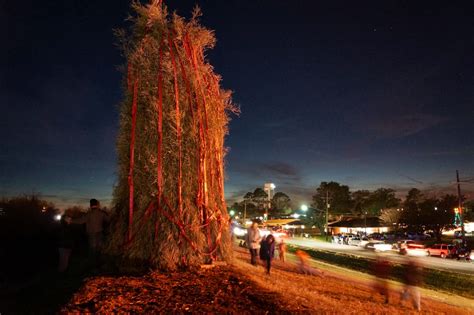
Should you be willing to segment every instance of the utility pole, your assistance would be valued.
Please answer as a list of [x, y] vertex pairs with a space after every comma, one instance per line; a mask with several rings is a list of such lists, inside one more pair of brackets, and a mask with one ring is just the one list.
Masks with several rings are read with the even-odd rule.
[[246, 217], [247, 205], [247, 201], [248, 200], [244, 199], [244, 213], [243, 224], [245, 227]]
[[460, 220], [461, 229], [462, 241], [464, 245], [465, 239], [465, 232], [463, 218], [463, 205], [461, 191], [459, 176], [459, 172], [460, 171], [456, 170], [456, 178], [458, 197], [458, 208]]
[[329, 201], [329, 194], [327, 189], [326, 192], [326, 214], [325, 231], [326, 241], [328, 241], [328, 236], [329, 232], [328, 227], [328, 211], [330, 206]]

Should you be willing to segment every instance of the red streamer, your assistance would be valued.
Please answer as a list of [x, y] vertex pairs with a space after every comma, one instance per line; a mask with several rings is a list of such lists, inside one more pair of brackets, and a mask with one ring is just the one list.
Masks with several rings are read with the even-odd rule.
[[[198, 91], [195, 95], [197, 120], [199, 125], [198, 185], [197, 200], [196, 200], [203, 224], [198, 227], [183, 224], [182, 175], [182, 146], [181, 113], [177, 61], [179, 64], [186, 90], [192, 117], [194, 118], [193, 97], [189, 81], [175, 41], [167, 34], [169, 50], [174, 78], [175, 115], [177, 130], [178, 160], [178, 218], [172, 215], [175, 209], [170, 205], [169, 201], [163, 194], [163, 98], [163, 72], [162, 68], [164, 57], [163, 46], [166, 35], [162, 36], [159, 49], [158, 74], [157, 123], [158, 142], [157, 147], [157, 183], [158, 195], [156, 200], [150, 203], [140, 220], [140, 227], [150, 217], [152, 212], [160, 213], [178, 228], [180, 236], [188, 242], [193, 250], [214, 260], [222, 238], [222, 217], [218, 208], [212, 208], [216, 203], [216, 199], [209, 200], [208, 192], [209, 186], [214, 189], [217, 184], [220, 196], [219, 200], [222, 207], [225, 207], [223, 183], [222, 143], [215, 139], [208, 143], [208, 123], [206, 97], [219, 96], [219, 86], [217, 77], [201, 77], [198, 68], [198, 58], [188, 35], [184, 35], [183, 46], [188, 60], [194, 70], [195, 79]], [[135, 154], [135, 142], [138, 88], [138, 80], [132, 77], [132, 69], [129, 63], [127, 77], [127, 86], [131, 92], [133, 82], [132, 125], [131, 130], [129, 184], [130, 192], [128, 241], [126, 245], [130, 245], [133, 239], [132, 231], [134, 204], [134, 195], [133, 174]], [[193, 228], [206, 229], [208, 248], [206, 253], [202, 253], [188, 234], [188, 230]], [[211, 236], [211, 224], [217, 224], [218, 232], [214, 243]], [[158, 225], [159, 221], [157, 216], [155, 224], [155, 240], [158, 234]], [[200, 111], [200, 98], [203, 104]], [[205, 87], [200, 82], [205, 82]], [[199, 55], [200, 61], [203, 55]]]
[[[194, 118], [194, 110], [192, 104], [192, 97], [190, 85], [189, 81], [188, 81], [184, 65], [181, 58], [180, 54], [178, 53], [177, 56], [178, 61], [180, 65], [181, 71], [185, 85], [186, 90], [187, 92], [189, 105], [191, 113], [191, 117]], [[178, 47], [176, 44], [176, 42], [174, 42], [175, 50], [178, 52]]]
[[132, 114], [131, 138], [130, 143], [130, 166], [128, 179], [129, 185], [129, 217], [128, 236], [128, 240], [131, 241], [132, 235], [133, 216], [134, 206], [134, 191], [133, 172], [134, 168], [135, 146], [135, 141], [136, 119], [137, 105], [138, 83], [138, 79], [135, 79], [134, 84], [133, 91]]
[[[197, 66], [198, 64], [196, 53], [187, 33], [185, 36], [185, 50], [187, 51], [188, 57], [192, 63], [194, 70], [197, 83], [203, 102], [203, 106], [202, 106], [204, 118], [204, 122], [203, 123], [201, 115], [198, 115], [200, 127], [200, 158], [199, 162], [200, 172], [200, 180], [202, 180], [202, 214], [205, 225], [209, 220], [208, 181], [208, 170], [206, 156], [208, 148], [209, 150], [206, 139], [208, 139], [208, 123], [206, 99], [204, 92], [202, 88], [201, 80]], [[210, 224], [207, 224], [207, 241], [210, 258], [212, 259], [212, 247], [211, 228]]]

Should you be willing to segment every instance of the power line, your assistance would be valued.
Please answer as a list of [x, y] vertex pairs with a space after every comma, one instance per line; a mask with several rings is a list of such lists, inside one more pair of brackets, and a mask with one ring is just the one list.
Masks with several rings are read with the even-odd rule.
[[406, 175], [399, 173], [397, 174], [400, 176], [406, 178], [410, 180], [419, 184], [423, 184], [423, 182], [418, 180]]

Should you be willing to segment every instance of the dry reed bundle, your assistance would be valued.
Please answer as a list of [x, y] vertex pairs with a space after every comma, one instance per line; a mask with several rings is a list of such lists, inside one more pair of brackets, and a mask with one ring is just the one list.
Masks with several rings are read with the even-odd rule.
[[201, 26], [198, 21], [200, 13], [197, 8], [193, 13], [193, 17], [188, 21], [176, 14], [169, 15], [166, 6], [155, 0], [150, 5], [132, 4], [136, 14], [132, 19], [132, 32], [118, 31], [127, 63], [124, 82], [125, 94], [120, 113], [120, 128], [117, 142], [118, 158], [118, 183], [114, 191], [115, 219], [107, 251], [132, 259], [149, 261], [155, 267], [170, 270], [195, 266], [215, 260], [227, 260], [230, 255], [230, 239], [228, 217], [224, 197], [224, 138], [228, 131], [229, 111], [237, 112], [231, 101], [231, 93], [220, 88], [220, 76], [214, 73], [213, 68], [205, 58], [205, 51], [216, 44], [213, 32]]

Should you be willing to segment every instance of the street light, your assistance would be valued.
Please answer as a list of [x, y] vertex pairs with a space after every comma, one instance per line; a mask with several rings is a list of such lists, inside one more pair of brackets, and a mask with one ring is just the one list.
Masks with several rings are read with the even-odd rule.
[[230, 210], [229, 214], [231, 215], [229, 216], [234, 216], [235, 212], [234, 210]]
[[367, 216], [368, 212], [366, 210], [364, 218], [364, 231], [366, 237], [367, 235]]
[[302, 205], [301, 205], [300, 209], [305, 212], [308, 210], [308, 206], [304, 204]]
[[268, 217], [268, 213], [271, 207], [271, 194], [272, 192], [276, 187], [274, 183], [265, 183], [264, 186], [264, 191], [267, 192], [268, 202], [268, 207], [266, 208], [265, 217], [265, 221]]

